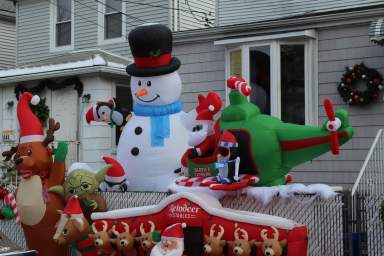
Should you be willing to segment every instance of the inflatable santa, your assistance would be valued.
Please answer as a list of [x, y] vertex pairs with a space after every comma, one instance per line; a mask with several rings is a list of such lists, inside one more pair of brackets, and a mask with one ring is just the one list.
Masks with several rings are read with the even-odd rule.
[[179, 256], [183, 255], [184, 247], [184, 237], [183, 228], [185, 228], [185, 223], [176, 223], [166, 228], [163, 232], [161, 237], [161, 241], [152, 249], [150, 256]]
[[173, 172], [180, 167], [180, 158], [187, 148], [187, 130], [181, 125], [180, 116], [183, 112], [180, 97], [182, 89], [182, 83], [177, 71], [180, 66], [180, 62], [176, 57], [172, 57], [172, 33], [168, 27], [158, 24], [145, 24], [132, 30], [129, 35], [129, 42], [134, 62], [126, 68], [127, 73], [132, 76], [130, 85], [133, 101], [133, 110], [131, 119], [124, 127], [117, 147], [117, 159], [126, 171], [129, 183], [129, 190], [138, 191], [166, 191], [169, 185], [178, 175]]

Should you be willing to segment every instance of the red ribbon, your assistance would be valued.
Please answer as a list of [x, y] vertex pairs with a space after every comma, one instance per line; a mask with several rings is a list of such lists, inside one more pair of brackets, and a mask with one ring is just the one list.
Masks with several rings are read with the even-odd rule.
[[134, 57], [135, 65], [139, 68], [150, 68], [167, 65], [171, 62], [171, 53], [166, 53], [168, 54], [158, 55], [160, 56], [142, 57]]

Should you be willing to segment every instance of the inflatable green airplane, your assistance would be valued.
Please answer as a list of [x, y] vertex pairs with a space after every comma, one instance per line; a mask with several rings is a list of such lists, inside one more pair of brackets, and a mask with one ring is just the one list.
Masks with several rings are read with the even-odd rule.
[[259, 108], [255, 105], [249, 102], [245, 94], [238, 88], [234, 88], [230, 86], [230, 78], [227, 86], [233, 89], [229, 95], [230, 105], [223, 110], [220, 121], [220, 131], [228, 130], [234, 134], [237, 139], [241, 161], [239, 171], [240, 174], [250, 174], [258, 176], [259, 180], [254, 186], [268, 186], [281, 185], [286, 183], [285, 177], [293, 167], [313, 159], [331, 150], [334, 154], [338, 154], [338, 145], [344, 143], [350, 139], [353, 134], [353, 130], [349, 123], [348, 115], [347, 111], [340, 109], [333, 113], [332, 105], [329, 100], [325, 100], [324, 104], [329, 120], [321, 127], [316, 127], [286, 123], [277, 118], [267, 115], [261, 114]]

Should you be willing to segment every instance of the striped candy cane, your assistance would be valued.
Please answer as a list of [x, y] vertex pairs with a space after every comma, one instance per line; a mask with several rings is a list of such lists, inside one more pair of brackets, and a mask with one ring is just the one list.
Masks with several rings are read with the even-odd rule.
[[252, 88], [246, 83], [244, 79], [239, 77], [232, 76], [228, 79], [227, 80], [227, 87], [234, 90], [238, 90], [243, 96], [249, 96], [251, 93], [252, 92]]
[[6, 205], [10, 204], [12, 209], [13, 209], [14, 216], [16, 224], [20, 224], [21, 223], [19, 214], [17, 209], [15, 196], [14, 195], [13, 193], [8, 193], [8, 195], [4, 198], [4, 202]]

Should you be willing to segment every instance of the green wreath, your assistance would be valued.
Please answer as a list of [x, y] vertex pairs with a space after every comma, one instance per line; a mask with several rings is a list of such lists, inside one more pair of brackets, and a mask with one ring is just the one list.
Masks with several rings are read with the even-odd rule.
[[[383, 88], [383, 81], [382, 77], [378, 71], [367, 67], [362, 63], [360, 64], [356, 64], [352, 67], [347, 67], [345, 73], [344, 73], [338, 86], [338, 91], [344, 101], [351, 105], [366, 105], [377, 99], [379, 96], [380, 92]], [[361, 81], [365, 82], [367, 88], [363, 91], [359, 90], [356, 87], [357, 82], [361, 82]]]

